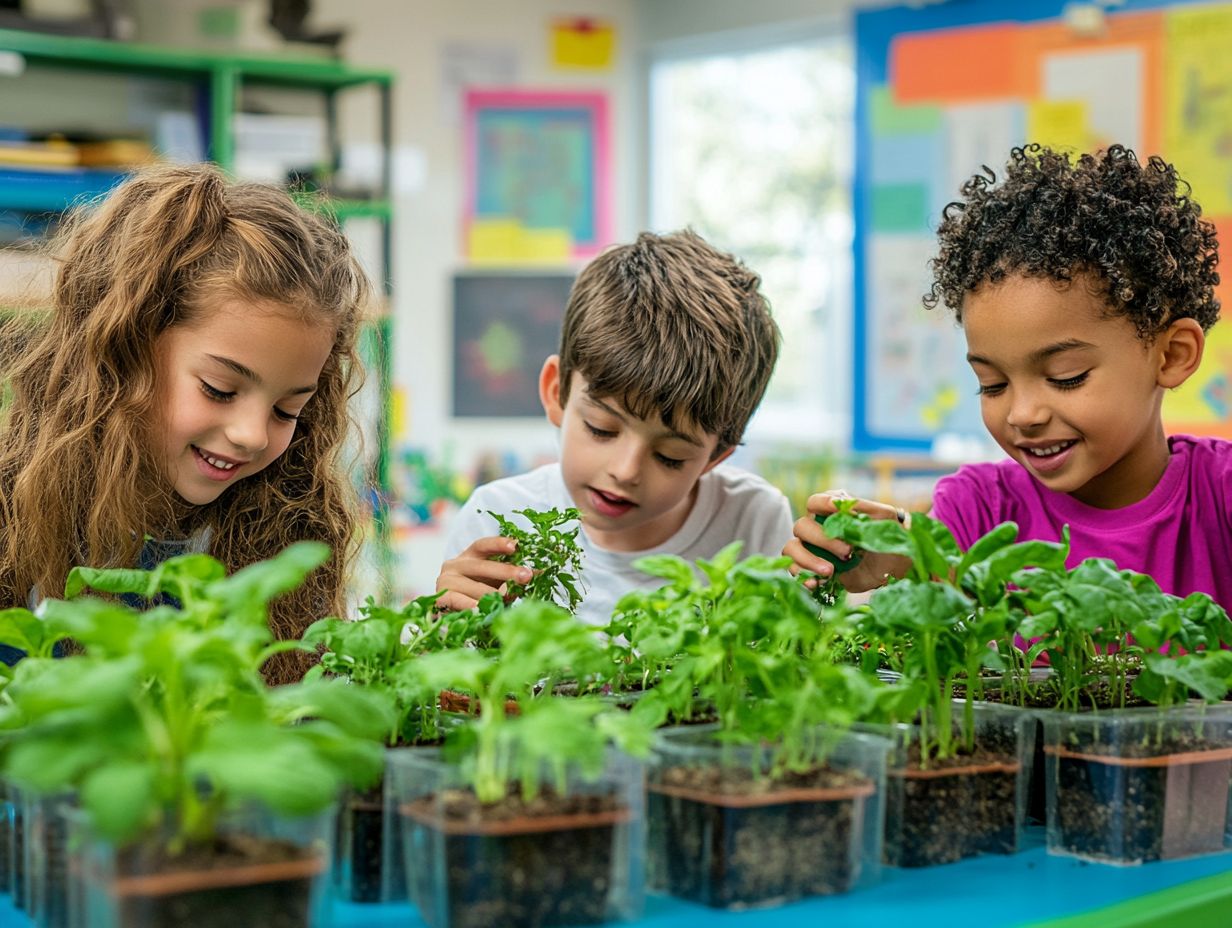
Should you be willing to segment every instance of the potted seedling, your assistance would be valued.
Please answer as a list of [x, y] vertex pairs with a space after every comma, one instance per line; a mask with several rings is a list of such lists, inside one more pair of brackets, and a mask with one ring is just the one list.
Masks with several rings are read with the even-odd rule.
[[715, 724], [660, 730], [648, 780], [651, 883], [677, 896], [719, 908], [769, 906], [808, 896], [844, 892], [877, 868], [881, 830], [880, 801], [888, 741], [845, 733], [852, 721], [872, 713], [887, 688], [854, 668], [825, 659], [845, 620], [841, 611], [819, 617], [816, 601], [785, 569], [788, 560], [759, 557], [738, 561], [738, 545], [697, 564], [706, 580], [676, 578], [676, 603], [688, 603], [688, 629], [673, 645], [680, 655], [636, 707], [650, 715], [688, 718], [699, 700], [714, 710]]
[[[628, 701], [659, 684], [684, 653], [686, 641], [693, 639], [699, 632], [704, 611], [711, 595], [710, 584], [703, 583], [693, 565], [676, 555], [652, 555], [638, 559], [635, 565], [638, 570], [667, 582], [656, 588], [638, 588], [629, 591], [618, 600], [608, 625], [604, 630], [609, 642], [610, 663], [600, 680], [604, 691]], [[720, 583], [737, 559], [740, 545], [736, 544], [719, 553], [713, 561], [701, 561], [698, 570], [711, 570]], [[678, 722], [707, 721], [705, 710], [693, 700], [675, 707], [684, 714], [673, 720]]]
[[[390, 757], [388, 797], [401, 821], [408, 883], [424, 920], [433, 927], [580, 925], [635, 917], [641, 908], [642, 776], [639, 763], [608, 746], [614, 734], [628, 747], [648, 747], [650, 728], [637, 711], [625, 713], [592, 696], [564, 697], [552, 695], [552, 679], [589, 677], [607, 659], [597, 633], [554, 604], [526, 600], [496, 615], [494, 627], [501, 650], [490, 655], [466, 648], [426, 654], [410, 665], [424, 689], [451, 689], [475, 696], [480, 710], [448, 735], [444, 749], [401, 753]], [[507, 711], [508, 699], [516, 701], [517, 714]]]
[[515, 540], [516, 546], [512, 553], [499, 556], [496, 560], [520, 564], [533, 570], [532, 578], [526, 583], [511, 582], [507, 588], [507, 598], [512, 599], [531, 599], [556, 603], [571, 612], [575, 611], [583, 597], [580, 582], [583, 554], [577, 539], [580, 528], [580, 512], [576, 509], [538, 511], [528, 508], [513, 511], [528, 520], [529, 528], [524, 529], [504, 515], [487, 511], [498, 523], [500, 535]]
[[[923, 514], [913, 515], [909, 527], [844, 511], [825, 520], [826, 532], [859, 548], [903, 555], [912, 559], [908, 576], [875, 591], [860, 622], [862, 635], [897, 656], [907, 697], [895, 703], [894, 733], [898, 743], [888, 771], [885, 862], [900, 866], [921, 866], [949, 862], [982, 853], [1013, 853], [1018, 847], [1029, 789], [1034, 726], [1023, 711], [977, 701], [984, 670], [1006, 671], [1018, 616], [1009, 594], [1011, 580], [1029, 567], [1062, 568], [1068, 544], [1018, 541], [1014, 526], [1000, 526], [962, 552], [945, 526]], [[956, 704], [952, 694], [956, 679], [966, 681], [964, 698]]]
[[[1224, 610], [1201, 592], [1182, 598], [1162, 593], [1152, 579], [1092, 558], [1055, 577], [1022, 578], [1023, 597], [1032, 611], [1022, 634], [1040, 637], [1032, 649], [1048, 654], [1057, 680], [1057, 710], [1041, 712], [1045, 735], [1048, 851], [1125, 865], [1219, 851], [1229, 846], [1229, 788], [1232, 781], [1232, 715], [1226, 705], [1216, 706], [1232, 685], [1232, 653], [1222, 646], [1232, 642], [1232, 627]], [[1152, 708], [1121, 709], [1131, 692]], [[1085, 702], [1106, 693], [1115, 708]], [[1130, 685], [1126, 667], [1141, 667]]]
[[[18, 908], [27, 908], [32, 917], [38, 916], [53, 927], [64, 924], [67, 916], [63, 895], [48, 892], [45, 884], [49, 874], [63, 869], [63, 840], [60, 834], [47, 835], [35, 833], [37, 829], [55, 829], [58, 823], [41, 815], [43, 799], [33, 796], [27, 797], [17, 785], [0, 776], [0, 892], [10, 892]], [[24, 607], [0, 611], [0, 643], [24, 651], [24, 673], [33, 674], [50, 662], [65, 634]], [[0, 664], [0, 707], [11, 706], [11, 696], [4, 691], [14, 674], [14, 668]], [[26, 813], [31, 809], [36, 810], [38, 821], [29, 820]], [[27, 837], [32, 837], [37, 853], [27, 846]], [[4, 733], [0, 731], [0, 757], [4, 749]]]
[[[393, 723], [382, 739], [388, 751], [435, 745], [442, 741], [442, 719], [435, 691], [421, 689], [417, 675], [408, 672], [411, 662], [425, 653], [464, 646], [491, 645], [491, 613], [490, 609], [445, 613], [435, 609], [439, 594], [415, 598], [398, 610], [377, 605], [371, 598], [361, 608], [358, 622], [326, 617], [306, 629], [302, 641], [321, 650], [319, 664], [310, 670], [307, 678], [339, 677], [385, 695], [394, 705]], [[334, 878], [340, 897], [356, 902], [399, 901], [407, 897], [400, 841], [385, 819], [384, 776], [368, 789], [347, 791], [339, 807]]]
[[[379, 735], [392, 724], [390, 709], [377, 695], [341, 681], [313, 681], [273, 690], [266, 689], [258, 669], [272, 653], [299, 643], [273, 642], [267, 622], [267, 602], [296, 586], [330, 554], [323, 545], [305, 544], [225, 578], [218, 563], [193, 555], [144, 578], [151, 594], [174, 592], [182, 608], [163, 604], [142, 612], [118, 602], [89, 599], [45, 602], [41, 608], [49, 622], [71, 634], [83, 653], [27, 669], [25, 660], [17, 666], [0, 726], [10, 733], [4, 760], [7, 774], [22, 787], [45, 795], [75, 789], [81, 807], [74, 859], [85, 888], [83, 923], [131, 925], [308, 925], [322, 900], [330, 807], [343, 783], [370, 781], [380, 770]], [[92, 573], [69, 582], [128, 594], [141, 578]]]

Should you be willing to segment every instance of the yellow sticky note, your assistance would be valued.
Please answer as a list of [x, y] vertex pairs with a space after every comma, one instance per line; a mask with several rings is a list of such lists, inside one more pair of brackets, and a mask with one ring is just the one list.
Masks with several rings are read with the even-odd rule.
[[503, 262], [516, 260], [521, 236], [522, 225], [514, 219], [476, 219], [470, 226], [468, 240], [468, 255], [471, 260], [477, 262]]
[[410, 433], [407, 428], [406, 411], [407, 407], [405, 393], [401, 387], [393, 387], [390, 391], [389, 398], [388, 421], [391, 443], [396, 444], [405, 438]]
[[562, 262], [569, 259], [572, 249], [572, 241], [568, 230], [561, 228], [534, 229], [523, 227], [518, 245], [519, 258], [529, 262]]
[[1056, 101], [1050, 100], [1039, 100], [1029, 104], [1028, 113], [1027, 140], [1054, 148], [1079, 154], [1087, 151], [1091, 144], [1091, 131], [1087, 104], [1083, 101], [1071, 100]]
[[1232, 39], [1232, 9], [1222, 4], [1178, 8], [1165, 13], [1165, 46], [1163, 58], [1163, 150], [1192, 189], [1194, 198], [1202, 205], [1204, 214], [1218, 216], [1232, 213], [1232, 160], [1228, 156], [1228, 127], [1232, 119], [1232, 59], [1227, 52]]
[[615, 43], [615, 28], [610, 22], [586, 18], [554, 20], [551, 25], [551, 47], [552, 63], [553, 67], [599, 70], [611, 67]]
[[1209, 426], [1223, 425], [1226, 429], [1232, 422], [1232, 330], [1215, 326], [1208, 335], [1201, 367], [1182, 387], [1165, 394], [1163, 413], [1165, 423], [1192, 429], [1195, 425]]

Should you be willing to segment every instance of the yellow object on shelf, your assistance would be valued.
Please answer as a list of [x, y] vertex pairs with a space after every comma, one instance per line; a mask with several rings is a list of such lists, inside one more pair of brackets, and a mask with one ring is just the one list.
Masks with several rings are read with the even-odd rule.
[[88, 167], [125, 167], [141, 165], [154, 161], [156, 157], [154, 150], [145, 141], [130, 139], [111, 139], [94, 142], [78, 142], [75, 146], [78, 151], [80, 165]]
[[53, 167], [72, 167], [78, 164], [78, 154], [76, 146], [70, 143], [55, 141], [44, 142], [0, 141], [0, 165], [12, 166]]

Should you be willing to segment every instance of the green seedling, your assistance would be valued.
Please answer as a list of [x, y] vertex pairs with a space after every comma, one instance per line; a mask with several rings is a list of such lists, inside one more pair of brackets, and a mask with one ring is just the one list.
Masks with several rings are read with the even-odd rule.
[[38, 613], [55, 634], [70, 634], [83, 653], [57, 660], [19, 662], [0, 709], [0, 726], [5, 739], [4, 772], [17, 784], [42, 794], [74, 789], [96, 832], [122, 845], [146, 836], [164, 836], [170, 853], [210, 844], [224, 814], [256, 802], [283, 814], [304, 814], [326, 808], [345, 782], [363, 786], [379, 775], [383, 758], [378, 738], [392, 726], [392, 709], [378, 695], [340, 680], [317, 680], [269, 690], [258, 670], [271, 653], [303, 644], [274, 641], [266, 618], [271, 598], [294, 589], [330, 555], [327, 546], [305, 542], [227, 577], [219, 563], [198, 554], [170, 560], [153, 572], [75, 570], [69, 580], [69, 595], [80, 595], [87, 586], [114, 594], [175, 595], [183, 608], [161, 605], [141, 612], [119, 602], [87, 598], [43, 602]]
[[597, 775], [603, 764], [607, 745], [614, 740], [627, 750], [643, 754], [648, 751], [653, 722], [646, 708], [625, 713], [592, 696], [554, 697], [554, 683], [561, 679], [587, 680], [602, 672], [609, 661], [600, 632], [579, 622], [565, 609], [543, 601], [525, 600], [495, 614], [492, 625], [502, 647], [489, 655], [467, 648], [438, 651], [404, 664], [406, 686], [429, 692], [449, 690], [470, 694], [477, 714], [450, 732], [446, 740], [446, 756], [459, 764], [465, 778], [482, 803], [500, 802], [516, 784], [524, 800], [532, 800], [546, 784], [564, 793], [567, 769], [577, 767], [586, 775]]
[[[952, 756], [960, 749], [970, 750], [974, 744], [974, 702], [979, 696], [980, 676], [985, 669], [1005, 670], [1020, 615], [1010, 597], [1011, 583], [1029, 567], [1050, 571], [1063, 570], [1068, 543], [1017, 542], [1017, 526], [1000, 525], [963, 552], [945, 525], [923, 514], [914, 514], [909, 526], [848, 511], [830, 515], [825, 524], [826, 533], [866, 550], [907, 556], [912, 562], [906, 577], [874, 592], [860, 626], [863, 636], [882, 650], [899, 655], [905, 683], [918, 694], [918, 705], [907, 699], [897, 705], [915, 715], [898, 721], [919, 721], [922, 763]], [[955, 733], [951, 695], [955, 679], [962, 677], [968, 681], [962, 718]], [[1019, 666], [1029, 667], [1029, 660], [1023, 657]]]
[[620, 631], [628, 636], [631, 651], [652, 655], [659, 682], [636, 706], [645, 712], [689, 721], [701, 707], [715, 713], [725, 743], [771, 744], [769, 768], [752, 772], [773, 777], [815, 766], [825, 747], [817, 742], [819, 726], [825, 724], [834, 735], [855, 721], [873, 717], [884, 684], [852, 667], [836, 663], [836, 655], [845, 651], [844, 637], [850, 630], [847, 611], [839, 607], [819, 613], [815, 601], [787, 571], [791, 559], [756, 556], [739, 561], [739, 542], [694, 566], [674, 556], [657, 556], [637, 562], [639, 569], [672, 580], [658, 591], [634, 593], [622, 600]]
[[[583, 553], [577, 539], [580, 528], [580, 511], [570, 508], [562, 511], [554, 509], [543, 512], [532, 509], [515, 510], [515, 514], [524, 516], [531, 525], [527, 531], [501, 514], [487, 511], [498, 523], [500, 535], [515, 540], [515, 552], [497, 557], [498, 561], [520, 564], [531, 569], [534, 575], [526, 584], [509, 583], [507, 589], [509, 599], [530, 599], [556, 603], [574, 613], [584, 597], [579, 587]], [[575, 523], [572, 528], [564, 528], [568, 523]]]
[[387, 694], [394, 704], [395, 725], [386, 733], [385, 741], [388, 746], [434, 743], [443, 738], [445, 721], [438, 708], [438, 692], [420, 687], [417, 675], [407, 672], [407, 664], [423, 655], [456, 648], [473, 648], [483, 652], [497, 648], [492, 619], [506, 607], [500, 596], [494, 593], [482, 597], [475, 609], [444, 613], [435, 608], [441, 593], [414, 598], [398, 610], [378, 605], [371, 597], [360, 608], [360, 618], [355, 622], [331, 617], [317, 621], [304, 632], [303, 642], [320, 650], [320, 663], [309, 671], [308, 679], [329, 675], [346, 678], [353, 683]]

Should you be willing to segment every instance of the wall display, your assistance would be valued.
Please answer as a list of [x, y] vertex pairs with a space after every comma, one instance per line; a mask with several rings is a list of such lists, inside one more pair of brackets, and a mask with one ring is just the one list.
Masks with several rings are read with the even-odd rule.
[[541, 417], [543, 413], [538, 394], [538, 376], [545, 358], [558, 351], [561, 325], [573, 278], [572, 274], [545, 274], [473, 273], [454, 276], [452, 415], [470, 417]]
[[[925, 311], [921, 301], [931, 279], [927, 261], [935, 252], [935, 231], [946, 203], [957, 198], [961, 183], [986, 164], [1000, 174], [1012, 146], [1032, 141], [1081, 152], [1120, 142], [1144, 159], [1158, 153], [1174, 163], [1226, 243], [1232, 225], [1232, 71], [1227, 52], [1232, 46], [1232, 4], [1128, 0], [1111, 11], [1051, 0], [1007, 4], [990, 0], [973, 0], [959, 4], [878, 10], [857, 14], [857, 144], [855, 206], [855, 398], [853, 442], [858, 450], [927, 449], [941, 432], [983, 436], [974, 378], [965, 359], [965, 341], [948, 310]], [[1164, 403], [1168, 430], [1232, 436], [1232, 326], [1224, 321], [1211, 330], [1202, 370]], [[1224, 275], [1222, 303], [1232, 306], [1232, 275]]]
[[557, 263], [590, 257], [610, 241], [610, 150], [607, 96], [601, 93], [581, 93], [471, 90], [466, 95], [466, 190], [463, 222], [465, 255], [473, 262], [510, 263]]

